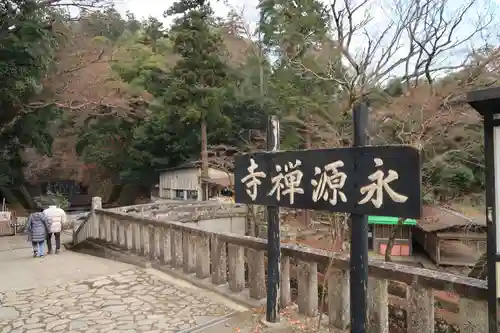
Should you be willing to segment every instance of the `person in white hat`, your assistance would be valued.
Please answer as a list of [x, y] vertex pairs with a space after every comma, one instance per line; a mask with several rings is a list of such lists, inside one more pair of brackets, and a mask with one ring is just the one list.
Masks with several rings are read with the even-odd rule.
[[50, 223], [50, 229], [47, 235], [47, 253], [50, 254], [52, 253], [52, 236], [54, 235], [56, 245], [55, 254], [59, 253], [60, 249], [60, 236], [62, 229], [63, 224], [66, 223], [67, 218], [66, 214], [64, 210], [54, 205], [52, 205], [43, 211]]

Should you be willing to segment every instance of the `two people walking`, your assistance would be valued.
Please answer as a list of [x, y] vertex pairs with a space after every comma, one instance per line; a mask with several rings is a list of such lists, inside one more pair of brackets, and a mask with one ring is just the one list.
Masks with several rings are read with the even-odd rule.
[[55, 206], [48, 206], [50, 207], [40, 212], [33, 213], [29, 216], [26, 227], [29, 237], [29, 239], [32, 243], [34, 257], [43, 257], [45, 254], [45, 248], [44, 243], [47, 242], [47, 246], [48, 254], [52, 253], [52, 238], [55, 238], [55, 253], [60, 252], [60, 234], [62, 230], [62, 225], [66, 222], [67, 218], [66, 214], [64, 210]]

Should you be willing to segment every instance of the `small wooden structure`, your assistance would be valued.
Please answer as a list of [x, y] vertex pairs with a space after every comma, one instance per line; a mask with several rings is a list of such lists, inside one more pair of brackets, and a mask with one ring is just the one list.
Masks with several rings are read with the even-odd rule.
[[2, 211], [0, 211], [0, 236], [11, 236], [16, 234], [17, 230], [16, 219], [15, 214], [12, 214], [12, 212], [5, 210], [2, 209]]
[[210, 167], [208, 171], [208, 179], [202, 179], [201, 163], [194, 162], [185, 164], [174, 168], [171, 168], [160, 171], [158, 194], [160, 198], [165, 199], [192, 200], [202, 200], [203, 195], [202, 183], [208, 183], [208, 198], [219, 197], [225, 189], [233, 187], [234, 181], [234, 175], [230, 173]]
[[436, 206], [425, 206], [423, 209], [423, 218], [418, 221], [417, 226], [413, 232], [415, 240], [421, 245], [429, 256], [437, 265], [458, 266], [463, 266], [470, 267], [474, 265], [482, 254], [486, 249], [486, 218], [472, 218], [454, 210]]
[[[398, 217], [369, 216], [368, 220], [369, 226], [369, 248], [381, 255], [385, 255], [387, 245], [389, 238], [393, 231], [397, 227], [398, 221]], [[406, 219], [403, 225], [398, 228], [393, 247], [391, 251], [391, 256], [410, 256], [412, 253], [412, 229], [416, 224], [416, 220], [412, 219]]]

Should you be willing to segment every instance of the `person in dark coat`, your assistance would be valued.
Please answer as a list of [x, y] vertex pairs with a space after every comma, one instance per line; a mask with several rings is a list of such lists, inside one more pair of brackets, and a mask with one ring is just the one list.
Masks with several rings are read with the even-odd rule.
[[44, 257], [44, 243], [50, 229], [50, 223], [46, 216], [43, 212], [35, 212], [30, 215], [27, 222], [26, 230], [28, 233], [32, 243], [33, 247], [34, 257]]

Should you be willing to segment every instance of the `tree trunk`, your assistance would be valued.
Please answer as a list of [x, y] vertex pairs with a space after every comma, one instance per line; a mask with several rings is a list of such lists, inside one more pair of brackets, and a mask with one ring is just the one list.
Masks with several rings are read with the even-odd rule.
[[405, 218], [399, 218], [397, 223], [392, 230], [390, 237], [389, 237], [385, 253], [385, 261], [390, 262], [392, 261], [391, 255], [394, 244], [398, 231], [402, 229], [404, 225]]
[[208, 200], [208, 184], [206, 181], [208, 178], [208, 168], [209, 170], [208, 162], [208, 158], [207, 135], [207, 126], [206, 121], [204, 118], [201, 123], [201, 150], [202, 172], [202, 177], [201, 182], [202, 192], [202, 200]]
[[[304, 130], [303, 128], [305, 143], [305, 149], [311, 149], [312, 143], [311, 135], [310, 131], [306, 128]], [[311, 223], [311, 214], [310, 210], [306, 210], [308, 209], [304, 210], [303, 211], [303, 222], [306, 227], [309, 227]]]

